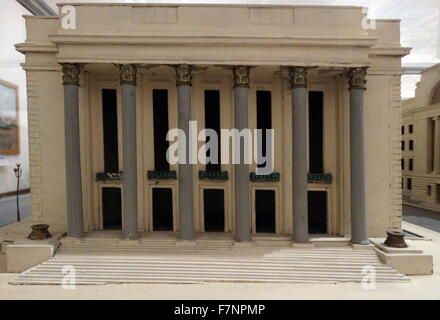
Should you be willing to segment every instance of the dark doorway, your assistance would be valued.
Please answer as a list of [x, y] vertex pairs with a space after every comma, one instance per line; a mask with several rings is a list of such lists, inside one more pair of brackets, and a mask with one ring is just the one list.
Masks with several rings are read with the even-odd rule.
[[104, 171], [113, 173], [119, 171], [118, 154], [118, 129], [117, 106], [117, 98], [116, 89], [102, 89], [102, 108], [103, 130], [104, 159]]
[[323, 92], [319, 91], [310, 91], [309, 94], [309, 173], [324, 173], [324, 166], [323, 149], [324, 145], [323, 126]]
[[[218, 158], [217, 163], [213, 163], [209, 162], [206, 165], [206, 171], [221, 171], [221, 167], [220, 160], [221, 159], [220, 148], [221, 143], [220, 138], [220, 92], [217, 90], [205, 90], [204, 94], [205, 102], [205, 128], [215, 130], [218, 136], [218, 147], [217, 152]], [[207, 150], [207, 156], [209, 158], [211, 150]], [[210, 142], [208, 137], [206, 142]]]
[[276, 233], [276, 218], [275, 214], [276, 210], [275, 205], [276, 205], [275, 196], [275, 190], [255, 190], [255, 204], [256, 226], [256, 233]]
[[225, 224], [224, 194], [224, 190], [218, 189], [204, 189], [203, 193], [204, 209], [204, 228], [205, 232], [224, 232]]
[[[272, 129], [272, 120], [271, 92], [269, 91], [258, 90], [256, 93], [257, 94], [256, 98], [257, 118], [257, 129], [262, 129], [262, 149], [260, 153], [263, 157], [267, 157], [267, 153], [266, 136], [266, 129]], [[259, 167], [265, 167], [266, 163], [260, 163], [256, 165]]]
[[166, 140], [166, 136], [169, 129], [168, 116], [168, 91], [164, 89], [153, 89], [153, 116], [154, 138], [154, 156], [155, 170], [160, 170], [169, 171], [169, 164], [166, 157], [166, 153], [170, 143]]
[[153, 188], [153, 231], [173, 231], [173, 211], [172, 192], [172, 188]]
[[103, 227], [104, 230], [122, 230], [122, 210], [121, 193], [121, 189], [116, 187], [102, 187], [102, 205]]
[[327, 191], [308, 191], [308, 226], [310, 234], [327, 234]]

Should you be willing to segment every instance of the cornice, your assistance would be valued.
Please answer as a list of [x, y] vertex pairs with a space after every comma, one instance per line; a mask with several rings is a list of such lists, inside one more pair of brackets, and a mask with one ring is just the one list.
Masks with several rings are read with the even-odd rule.
[[16, 50], [19, 52], [24, 54], [28, 52], [43, 52], [54, 53], [58, 52], [58, 49], [56, 45], [47, 44], [35, 43], [20, 43], [15, 45]]
[[409, 54], [412, 48], [406, 47], [374, 47], [370, 49], [369, 54], [369, 55], [390, 56], [394, 56], [401, 57], [405, 56]]
[[275, 46], [292, 46], [335, 47], [363, 47], [370, 48], [376, 44], [378, 38], [370, 37], [313, 37], [265, 36], [253, 37], [232, 35], [228, 36], [202, 35], [174, 35], [170, 36], [164, 35], [150, 35], [140, 34], [136, 35], [130, 34], [53, 34], [48, 37], [53, 43], [60, 44], [93, 44], [97, 45], [120, 44], [147, 44], [151, 45], [158, 44], [187, 44], [191, 45], [195, 44], [200, 45], [208, 44], [217, 45], [264, 45], [272, 47]]

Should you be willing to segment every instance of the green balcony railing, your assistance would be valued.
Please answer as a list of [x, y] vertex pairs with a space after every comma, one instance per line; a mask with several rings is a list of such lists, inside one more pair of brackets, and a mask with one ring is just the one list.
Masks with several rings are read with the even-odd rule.
[[250, 174], [250, 181], [255, 182], [275, 182], [280, 181], [280, 173], [274, 172], [270, 174], [264, 175], [257, 175], [257, 174], [253, 172], [251, 173]]
[[147, 178], [151, 180], [176, 180], [177, 178], [176, 171], [161, 170], [147, 171]]
[[206, 171], [200, 170], [199, 173], [199, 179], [204, 180], [214, 180], [223, 181], [228, 180], [228, 172], [226, 171]]
[[99, 181], [104, 182], [108, 180], [109, 181], [115, 181], [122, 180], [123, 176], [123, 172], [121, 171], [119, 172], [97, 172], [95, 177], [96, 181]]
[[319, 173], [308, 173], [308, 182], [311, 183], [331, 183], [332, 181], [332, 176], [331, 174]]

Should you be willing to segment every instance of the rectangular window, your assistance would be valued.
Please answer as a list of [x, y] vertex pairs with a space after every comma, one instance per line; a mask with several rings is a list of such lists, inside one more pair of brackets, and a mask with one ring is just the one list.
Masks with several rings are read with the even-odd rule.
[[411, 123], [408, 128], [409, 129], [409, 133], [412, 134], [413, 132], [413, 126]]
[[173, 212], [172, 189], [170, 188], [153, 188], [153, 231], [173, 231]]
[[255, 190], [255, 206], [256, 228], [256, 233], [276, 233], [276, 211], [275, 190]]
[[427, 121], [427, 172], [432, 172], [434, 169], [434, 142], [435, 126], [435, 122], [432, 118], [428, 118]]
[[104, 172], [119, 172], [118, 151], [118, 127], [117, 104], [117, 93], [116, 89], [102, 89], [102, 110], [103, 132], [104, 160]]
[[168, 116], [168, 90], [164, 89], [153, 89], [153, 116], [154, 138], [154, 158], [155, 170], [160, 170], [169, 171], [169, 164], [166, 158], [166, 152], [169, 146], [166, 136], [169, 129]]
[[409, 169], [411, 172], [413, 169], [413, 159], [409, 159], [409, 165], [408, 163]]
[[[272, 118], [271, 91], [258, 90], [256, 93], [257, 122], [257, 129], [262, 129], [262, 150], [261, 154], [265, 157], [269, 154], [267, 154], [266, 135], [266, 129], [272, 129]], [[261, 163], [256, 166], [260, 167], [264, 167], [266, 163]]]
[[204, 213], [204, 228], [205, 232], [224, 232], [225, 224], [225, 207], [224, 190], [220, 189], [203, 189]]
[[401, 128], [401, 134], [403, 135], [405, 132], [404, 125], [402, 125]]
[[405, 150], [405, 142], [403, 139], [401, 142], [401, 149], [402, 151]]
[[412, 150], [410, 151], [414, 150], [414, 141], [413, 140], [409, 140], [409, 150]]
[[407, 190], [412, 190], [412, 179], [411, 178], [407, 178]]
[[[205, 128], [214, 130], [217, 134], [218, 139], [217, 152], [218, 157], [217, 161], [212, 161], [218, 163], [212, 163], [209, 161], [206, 165], [206, 171], [221, 171], [221, 166], [220, 162], [221, 157], [220, 150], [221, 143], [220, 138], [220, 92], [217, 90], [205, 90], [204, 94], [205, 110]], [[207, 150], [207, 157], [209, 157], [211, 150]], [[209, 136], [206, 141], [209, 142]]]
[[102, 208], [103, 230], [118, 230], [122, 229], [122, 208], [121, 193], [121, 189], [117, 187], [102, 187]]
[[324, 147], [323, 116], [323, 92], [319, 91], [309, 91], [309, 172], [314, 173], [324, 173]]
[[403, 159], [401, 159], [401, 170], [405, 170], [405, 160]]

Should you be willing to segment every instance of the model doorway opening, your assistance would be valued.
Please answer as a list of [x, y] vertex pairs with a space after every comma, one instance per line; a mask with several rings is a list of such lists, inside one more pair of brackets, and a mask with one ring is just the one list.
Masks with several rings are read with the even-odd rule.
[[257, 233], [276, 233], [276, 216], [275, 214], [276, 210], [275, 203], [276, 205], [275, 196], [275, 190], [255, 190], [255, 207], [256, 229]]
[[225, 221], [224, 190], [220, 189], [203, 189], [204, 215], [204, 228], [205, 232], [225, 232]]
[[308, 226], [310, 234], [327, 234], [327, 191], [308, 191]]
[[172, 189], [170, 188], [152, 188], [153, 208], [153, 231], [173, 231], [173, 212]]
[[106, 230], [122, 230], [122, 208], [121, 193], [121, 189], [117, 187], [102, 187], [102, 207], [103, 229]]

